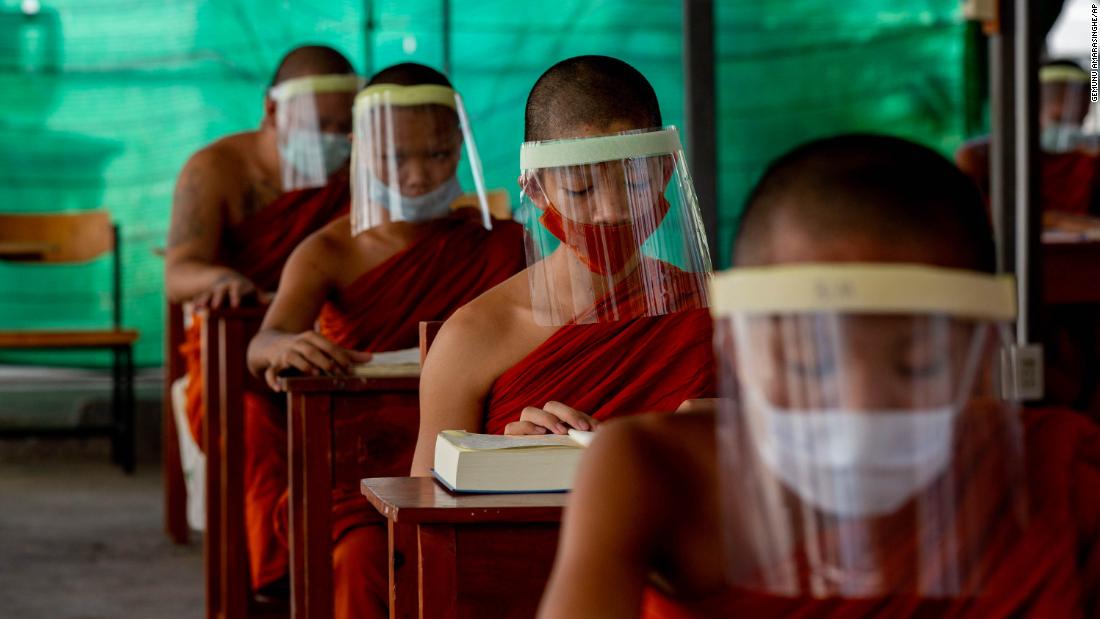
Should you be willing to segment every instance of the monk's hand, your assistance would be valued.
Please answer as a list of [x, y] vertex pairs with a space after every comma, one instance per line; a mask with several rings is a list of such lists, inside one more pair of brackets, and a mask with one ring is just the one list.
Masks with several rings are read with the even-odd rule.
[[209, 289], [194, 300], [195, 304], [201, 307], [219, 308], [226, 304], [235, 308], [239, 306], [244, 299], [257, 295], [258, 291], [254, 283], [246, 277], [237, 273], [225, 273], [216, 279]]
[[265, 380], [274, 391], [280, 391], [278, 382], [279, 374], [287, 370], [296, 370], [306, 375], [337, 374], [348, 374], [353, 364], [370, 361], [371, 353], [350, 350], [340, 347], [315, 331], [307, 331], [294, 335], [286, 335], [275, 346], [271, 362], [265, 371]]
[[566, 434], [570, 428], [587, 431], [595, 430], [599, 423], [596, 419], [563, 403], [552, 401], [545, 404], [542, 408], [534, 407], [526, 407], [522, 412], [519, 420], [508, 424], [505, 428], [505, 435], [524, 435], [553, 433], [558, 434]]

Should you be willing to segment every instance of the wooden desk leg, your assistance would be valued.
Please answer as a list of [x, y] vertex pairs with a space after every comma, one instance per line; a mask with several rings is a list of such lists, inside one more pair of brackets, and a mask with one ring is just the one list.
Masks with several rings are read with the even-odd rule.
[[456, 556], [455, 530], [453, 526], [443, 525], [422, 525], [418, 528], [419, 564], [419, 579], [420, 619], [458, 619], [456, 571], [457, 567]]
[[169, 303], [166, 310], [167, 316], [166, 329], [162, 426], [162, 481], [164, 489], [164, 504], [165, 530], [172, 542], [179, 545], [188, 543], [190, 530], [187, 518], [187, 500], [186, 487], [182, 469], [178, 433], [173, 406], [172, 393], [173, 382], [183, 376], [186, 370], [178, 350], [184, 338], [182, 309], [179, 305]]
[[[187, 498], [179, 448], [179, 440], [171, 396], [171, 381], [166, 380], [171, 376], [166, 376], [162, 422], [162, 481], [164, 489], [165, 531], [173, 543], [179, 545], [189, 543], [189, 529], [186, 504]], [[190, 431], [185, 427], [182, 431]]]
[[295, 395], [290, 398], [289, 406], [290, 442], [289, 456], [290, 482], [290, 546], [292, 570], [292, 616], [296, 619], [327, 619], [333, 616], [333, 598], [331, 502], [333, 479], [332, 397], [326, 395]]
[[220, 387], [220, 402], [213, 421], [221, 423], [221, 467], [223, 471], [220, 488], [222, 495], [220, 501], [223, 512], [223, 593], [227, 618], [234, 619], [247, 616], [251, 597], [244, 511], [244, 405], [245, 365], [242, 353], [247, 347], [244, 322], [239, 320], [222, 320], [220, 329], [219, 364], [224, 377]]
[[391, 520], [387, 522], [389, 541], [389, 597], [390, 619], [414, 619], [420, 616], [418, 610], [418, 565], [417, 533], [415, 525], [395, 523]]
[[204, 321], [202, 328], [202, 345], [201, 349], [203, 390], [202, 399], [204, 416], [203, 423], [204, 432], [203, 449], [206, 455], [205, 484], [206, 521], [203, 539], [204, 553], [204, 570], [206, 594], [206, 619], [218, 619], [224, 616], [222, 583], [224, 534], [221, 496], [219, 492], [222, 477], [221, 462], [221, 428], [215, 413], [217, 409], [221, 390], [221, 375], [213, 369], [218, 357], [217, 352], [218, 341], [217, 328]]

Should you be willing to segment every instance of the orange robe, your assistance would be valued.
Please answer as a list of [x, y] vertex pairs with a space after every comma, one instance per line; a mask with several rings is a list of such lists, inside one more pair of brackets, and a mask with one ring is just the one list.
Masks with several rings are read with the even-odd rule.
[[[1025, 456], [1030, 510], [1028, 526], [1017, 535], [995, 536], [1004, 543], [991, 546], [985, 561], [993, 567], [983, 595], [970, 599], [934, 600], [903, 596], [856, 600], [782, 597], [732, 587], [705, 598], [689, 600], [675, 599], [651, 587], [645, 594], [644, 619], [691, 619], [707, 617], [773, 617], [783, 619], [871, 619], [966, 618], [1095, 619], [1100, 616], [1100, 428], [1075, 413], [1049, 409], [1025, 412]], [[993, 498], [989, 503], [991, 514], [1004, 507]]]
[[[309, 235], [334, 219], [346, 213], [350, 202], [350, 187], [346, 179], [334, 181], [325, 187], [301, 190], [285, 193], [257, 212], [247, 217], [238, 225], [226, 230], [219, 246], [220, 255], [217, 262], [235, 270], [251, 280], [260, 291], [272, 291], [276, 288], [284, 263], [297, 245]], [[202, 400], [203, 388], [201, 361], [201, 321], [195, 318], [185, 333], [185, 341], [180, 347], [189, 378], [186, 394], [186, 410], [192, 435], [200, 447], [205, 449], [202, 430], [205, 412]]]
[[[419, 344], [419, 321], [440, 321], [485, 291], [508, 278], [525, 267], [522, 228], [513, 222], [495, 221], [492, 231], [460, 214], [428, 224], [421, 237], [382, 264], [365, 273], [324, 305], [318, 320], [319, 332], [336, 344], [347, 349], [375, 352], [413, 348]], [[253, 582], [256, 588], [287, 575], [289, 562], [288, 542], [287, 447], [285, 397], [250, 397], [245, 404], [249, 429], [245, 446], [253, 466], [246, 470], [246, 517]], [[393, 470], [379, 471], [376, 465], [368, 469], [379, 475], [406, 475], [411, 464], [411, 452], [405, 457], [382, 458], [377, 454], [388, 447], [370, 442], [372, 415], [353, 418], [336, 418], [334, 453], [336, 471], [333, 498], [333, 540], [340, 540], [349, 529], [370, 524], [375, 513], [359, 492], [358, 481], [371, 456], [393, 462]], [[379, 394], [378, 406], [404, 409], [412, 419], [420, 413], [416, 394]], [[384, 527], [372, 526], [384, 532], [380, 558], [385, 569]]]

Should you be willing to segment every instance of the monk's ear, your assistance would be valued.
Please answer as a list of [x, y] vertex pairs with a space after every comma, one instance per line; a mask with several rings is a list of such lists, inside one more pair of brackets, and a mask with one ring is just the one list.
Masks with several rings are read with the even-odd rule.
[[548, 201], [535, 173], [533, 172], [527, 172], [522, 174], [518, 177], [517, 181], [524, 194], [541, 210], [545, 210]]
[[264, 96], [264, 114], [260, 125], [265, 128], [270, 128], [274, 129], [276, 125], [275, 121], [276, 115], [276, 104], [270, 96]]

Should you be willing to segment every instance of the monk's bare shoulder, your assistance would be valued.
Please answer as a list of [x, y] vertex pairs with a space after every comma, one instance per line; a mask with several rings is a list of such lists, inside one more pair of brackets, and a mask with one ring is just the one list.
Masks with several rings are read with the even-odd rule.
[[603, 424], [581, 470], [599, 471], [598, 487], [587, 492], [589, 496], [602, 497], [615, 486], [633, 485], [643, 488], [627, 505], [598, 507], [619, 510], [622, 521], [637, 529], [636, 535], [650, 561], [654, 584], [678, 596], [697, 596], [723, 587], [721, 553], [715, 552], [715, 544], [720, 535], [715, 427], [716, 415], [712, 412], [636, 415]]
[[548, 332], [534, 324], [531, 315], [526, 272], [520, 272], [482, 294], [455, 312], [443, 325], [432, 346], [432, 353], [429, 358], [435, 357], [448, 366], [445, 372], [459, 378], [470, 390], [483, 396], [497, 377], [528, 354], [554, 330]]
[[[711, 481], [715, 475], [715, 413], [710, 411], [672, 414], [643, 414], [618, 419], [604, 425], [592, 447], [623, 452], [608, 457], [616, 466], [640, 472], [644, 476], [677, 483], [663, 485], [667, 490], [678, 493], [688, 493], [703, 489], [695, 480]], [[685, 495], [666, 498], [684, 500], [696, 498]]]
[[240, 211], [240, 204], [248, 183], [248, 166], [241, 152], [241, 144], [230, 136], [219, 140], [199, 150], [190, 157], [179, 174], [173, 196], [172, 215], [168, 243], [170, 248], [189, 248], [184, 251], [202, 254], [213, 254], [220, 237], [222, 226], [228, 221], [232, 221], [235, 212]]
[[350, 218], [346, 215], [330, 222], [305, 238], [295, 249], [288, 261], [287, 269], [301, 270], [327, 281], [338, 280], [351, 258], [350, 254], [354, 252], [354, 244], [350, 232]]

